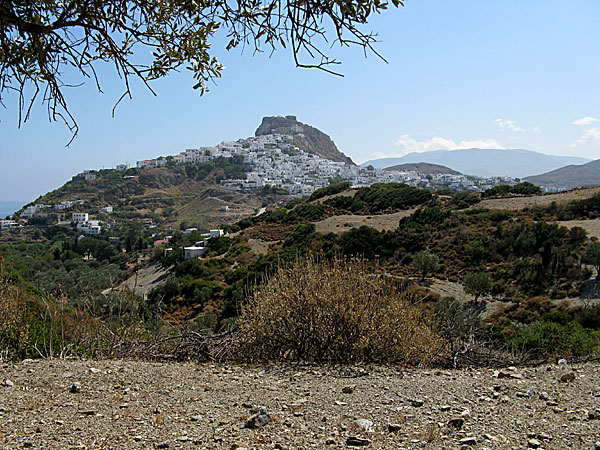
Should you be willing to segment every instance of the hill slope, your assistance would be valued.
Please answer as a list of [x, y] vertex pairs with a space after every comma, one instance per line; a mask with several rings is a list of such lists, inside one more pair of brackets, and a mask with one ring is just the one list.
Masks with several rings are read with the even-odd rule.
[[315, 128], [297, 121], [296, 116], [290, 115], [286, 116], [278, 116], [264, 117], [261, 124], [255, 132], [255, 136], [258, 136], [277, 133], [280, 134], [287, 134], [293, 136], [293, 144], [302, 149], [308, 152], [333, 161], [345, 162], [346, 164], [355, 165], [353, 161], [343, 153], [339, 151], [332, 139], [326, 134]]
[[385, 170], [394, 171], [413, 171], [424, 174], [439, 174], [460, 175], [461, 173], [442, 165], [420, 162], [422, 163], [409, 163], [397, 165], [385, 168]]
[[[154, 224], [176, 228], [183, 222], [189, 226], [211, 228], [224, 223], [232, 223], [254, 214], [255, 210], [260, 208], [264, 200], [263, 196], [222, 189], [218, 183], [219, 178], [225, 177], [225, 171], [234, 167], [238, 171], [243, 170], [243, 165], [235, 166], [233, 162], [223, 160], [222, 167], [208, 165], [188, 166], [166, 166], [158, 168], [131, 169], [126, 172], [120, 172], [113, 170], [102, 170], [97, 172], [98, 178], [89, 181], [78, 179], [71, 180], [61, 187], [37, 199], [34, 203], [56, 204], [63, 201], [84, 200], [83, 204], [67, 210], [67, 216], [76, 211], [94, 213], [106, 206], [114, 206], [114, 211], [110, 219], [127, 221], [152, 220]], [[221, 211], [222, 206], [229, 206], [229, 211]]]
[[585, 186], [595, 186], [600, 185], [600, 160], [596, 160], [586, 164], [576, 165], [569, 165], [550, 172], [535, 176], [527, 177], [526, 180], [537, 185], [546, 186], [554, 186], [559, 188], [570, 189]]
[[590, 161], [586, 159], [573, 157], [548, 155], [532, 151], [519, 149], [474, 149], [442, 150], [419, 153], [411, 153], [399, 158], [386, 158], [368, 161], [360, 165], [363, 166], [372, 165], [377, 168], [385, 168], [399, 164], [424, 162], [443, 165], [465, 174], [485, 177], [496, 176], [506, 176], [521, 178], [554, 170], [569, 164], [582, 164]]

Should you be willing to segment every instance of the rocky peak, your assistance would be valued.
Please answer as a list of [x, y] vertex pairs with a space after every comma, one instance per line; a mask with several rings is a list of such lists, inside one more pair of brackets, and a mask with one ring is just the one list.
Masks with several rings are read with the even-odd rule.
[[350, 165], [354, 165], [353, 161], [343, 153], [339, 151], [332, 139], [328, 135], [317, 129], [309, 125], [299, 122], [294, 114], [285, 116], [277, 116], [263, 117], [262, 122], [255, 132], [255, 136], [271, 134], [282, 134], [291, 135], [293, 140], [293, 144], [307, 152], [315, 154], [321, 157], [336, 161], [344, 162]]

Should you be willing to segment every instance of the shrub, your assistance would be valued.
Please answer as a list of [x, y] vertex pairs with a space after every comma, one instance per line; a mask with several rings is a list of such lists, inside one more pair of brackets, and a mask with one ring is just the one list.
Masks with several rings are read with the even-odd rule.
[[418, 271], [422, 273], [422, 281], [424, 281], [428, 273], [435, 273], [440, 269], [439, 258], [435, 255], [429, 252], [425, 251], [416, 254], [413, 258], [413, 265]]
[[285, 268], [280, 268], [264, 286], [255, 289], [252, 297], [242, 309], [237, 332], [237, 353], [241, 359], [252, 361], [271, 360], [294, 360], [320, 362], [393, 362], [414, 365], [430, 365], [439, 357], [443, 342], [430, 328], [421, 311], [407, 300], [408, 292], [404, 290], [398, 291], [383, 276], [369, 273], [363, 259], [335, 259], [328, 263], [309, 258]]
[[487, 273], [483, 272], [479, 272], [477, 273], [467, 273], [464, 278], [463, 282], [466, 293], [474, 295], [476, 302], [480, 296], [489, 294], [491, 292], [493, 283], [491, 277]]
[[596, 281], [600, 281], [600, 243], [591, 243], [586, 249], [584, 256], [584, 260], [588, 263], [594, 266], [596, 270]]
[[344, 191], [350, 188], [350, 182], [346, 181], [334, 184], [318, 189], [313, 192], [309, 198], [309, 201], [314, 201], [318, 199], [322, 198], [328, 195], [333, 195]]
[[563, 325], [553, 322], [543, 321], [537, 321], [527, 325], [519, 324], [514, 324], [514, 336], [509, 341], [512, 346], [521, 350], [527, 350], [540, 355], [544, 355], [551, 354], [565, 356], [585, 356], [599, 352], [600, 348], [600, 333], [583, 327], [580, 323], [573, 321]]

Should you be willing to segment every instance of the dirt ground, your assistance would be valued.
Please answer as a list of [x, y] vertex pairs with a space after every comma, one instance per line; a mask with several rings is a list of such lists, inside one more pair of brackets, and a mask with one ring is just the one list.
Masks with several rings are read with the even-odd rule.
[[[345, 449], [361, 446], [370, 449], [466, 449], [521, 450], [532, 448], [551, 450], [598, 449], [600, 438], [600, 364], [596, 362], [584, 364], [553, 363], [546, 366], [531, 368], [452, 370], [407, 369], [400, 367], [340, 367], [267, 365], [255, 367], [185, 363], [147, 363], [136, 361], [95, 361], [27, 360], [16, 364], [0, 363], [0, 450], [12, 450], [24, 448], [51, 450], [88, 449], [124, 450], [143, 449]], [[256, 407], [265, 407], [259, 419], [248, 422]]]
[[574, 227], [580, 227], [587, 231], [589, 238], [594, 237], [600, 240], [600, 219], [592, 219], [588, 220], [581, 220], [559, 221], [558, 224], [564, 226], [570, 229]]
[[133, 275], [116, 288], [117, 290], [125, 288], [137, 295], [141, 295], [144, 299], [150, 291], [164, 282], [169, 274], [169, 270], [163, 267], [159, 264], [150, 264], [139, 269], [137, 273]]
[[322, 233], [333, 233], [340, 234], [352, 228], [356, 228], [365, 225], [376, 229], [380, 231], [396, 229], [401, 218], [409, 216], [415, 211], [412, 209], [389, 214], [379, 215], [340, 215], [331, 217], [315, 223], [316, 231]]
[[497, 199], [487, 199], [483, 200], [473, 207], [480, 208], [494, 209], [501, 210], [520, 210], [526, 208], [547, 206], [554, 202], [558, 204], [565, 203], [575, 200], [580, 200], [589, 198], [600, 193], [600, 187], [595, 188], [581, 189], [572, 191], [546, 195], [527, 197], [501, 198]]

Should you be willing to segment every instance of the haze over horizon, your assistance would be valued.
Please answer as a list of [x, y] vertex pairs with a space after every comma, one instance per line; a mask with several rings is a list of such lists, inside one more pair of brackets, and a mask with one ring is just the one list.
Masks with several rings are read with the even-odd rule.
[[217, 36], [212, 48], [227, 68], [210, 93], [201, 98], [192, 88], [192, 79], [184, 72], [152, 84], [159, 96], [153, 97], [142, 85], [135, 85], [133, 101], [123, 100], [112, 119], [111, 111], [123, 88], [108, 69], [99, 71], [104, 94], [97, 93], [92, 83], [67, 91], [67, 100], [80, 126], [80, 134], [68, 149], [69, 131], [61, 124], [48, 122], [45, 108], [37, 104], [29, 122], [17, 129], [16, 97], [3, 98], [6, 108], [0, 110], [1, 139], [0, 201], [16, 200], [29, 201], [50, 190], [57, 188], [82, 169], [108, 168], [124, 162], [134, 165], [136, 160], [177, 153], [184, 149], [252, 136], [263, 116], [291, 114], [330, 135], [340, 150], [359, 163], [377, 158], [401, 156], [411, 152], [465, 148], [520, 148], [555, 155], [600, 159], [600, 61], [594, 57], [600, 38], [600, 2], [589, 0], [566, 3], [555, 0], [488, 2], [426, 0], [408, 1], [405, 7], [386, 12], [364, 27], [378, 32], [381, 42], [376, 48], [387, 60], [388, 64], [371, 54], [366, 60], [359, 48], [333, 49], [331, 53], [339, 57], [344, 79], [315, 70], [296, 69], [288, 52], [254, 55], [223, 51], [225, 36]]

